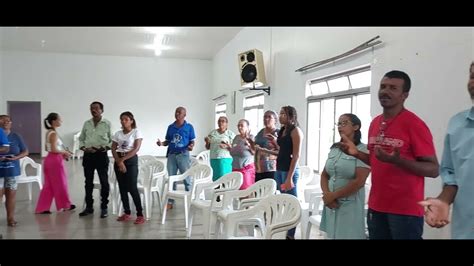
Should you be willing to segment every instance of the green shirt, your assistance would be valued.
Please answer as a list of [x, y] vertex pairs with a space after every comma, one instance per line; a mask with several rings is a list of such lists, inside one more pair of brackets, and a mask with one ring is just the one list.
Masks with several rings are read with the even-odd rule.
[[79, 138], [80, 144], [79, 146], [88, 148], [93, 147], [99, 148], [100, 147], [111, 147], [112, 140], [111, 127], [111, 123], [107, 119], [103, 118], [97, 123], [97, 126], [94, 125], [93, 119], [87, 120], [84, 124]]

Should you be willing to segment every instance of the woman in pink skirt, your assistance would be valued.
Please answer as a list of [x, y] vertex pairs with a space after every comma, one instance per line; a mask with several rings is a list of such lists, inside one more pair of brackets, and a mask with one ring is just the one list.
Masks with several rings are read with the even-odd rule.
[[48, 130], [46, 134], [46, 150], [48, 154], [43, 163], [44, 173], [44, 181], [45, 183], [39, 197], [35, 213], [40, 214], [51, 214], [50, 209], [53, 199], [55, 200], [56, 209], [65, 211], [75, 209], [75, 205], [71, 204], [68, 189], [66, 170], [64, 165], [64, 161], [71, 157], [72, 153], [64, 148], [64, 146], [56, 131], [56, 128], [60, 127], [62, 122], [60, 116], [56, 113], [50, 113], [44, 121], [45, 128]]
[[243, 183], [240, 189], [244, 190], [255, 183], [255, 175], [254, 154], [255, 152], [253, 148], [254, 136], [250, 134], [249, 126], [249, 122], [245, 119], [241, 119], [238, 123], [238, 128], [239, 134], [235, 136], [233, 140], [232, 145], [228, 144], [228, 148], [233, 159], [232, 164], [233, 171], [241, 172], [243, 176]]

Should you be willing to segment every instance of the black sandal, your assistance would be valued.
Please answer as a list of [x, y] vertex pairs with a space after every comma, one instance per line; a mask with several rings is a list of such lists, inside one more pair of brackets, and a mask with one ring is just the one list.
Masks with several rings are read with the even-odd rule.
[[77, 207], [73, 204], [71, 204], [69, 208], [63, 210], [66, 211], [71, 211], [75, 209]]

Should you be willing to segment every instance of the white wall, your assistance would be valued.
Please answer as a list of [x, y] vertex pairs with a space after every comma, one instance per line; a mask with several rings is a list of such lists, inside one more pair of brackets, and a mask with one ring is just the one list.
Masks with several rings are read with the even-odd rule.
[[[472, 29], [472, 39], [471, 39], [474, 44], [474, 27]], [[472, 58], [474, 61], [474, 45], [472, 47]]]
[[72, 147], [72, 135], [81, 129], [84, 121], [90, 118], [89, 105], [92, 101], [98, 100], [104, 104], [104, 117], [112, 122], [114, 132], [120, 129], [119, 116], [121, 112], [130, 111], [135, 115], [138, 127], [145, 135], [139, 154], [165, 155], [166, 148], [160, 148], [155, 145], [157, 137], [164, 139], [167, 126], [174, 121], [174, 112], [176, 107], [182, 105], [188, 109], [187, 120], [194, 125], [198, 139], [193, 155], [204, 149], [202, 138], [209, 130], [209, 118], [213, 111], [211, 104], [211, 61], [205, 60], [160, 59], [131, 57], [81, 55], [24, 52], [2, 52], [0, 89], [3, 93], [1, 112], [6, 112], [6, 101], [41, 101], [43, 119], [49, 112], [57, 112], [63, 117], [63, 125], [59, 130], [67, 146]]
[[[326, 28], [322, 27], [262, 28], [255, 27], [244, 29], [214, 57], [213, 72], [213, 96], [239, 89], [240, 85], [237, 58], [238, 53], [255, 47], [263, 52], [267, 77], [272, 88], [271, 96], [265, 98], [265, 107], [278, 111], [282, 105], [292, 105], [296, 107], [302, 128], [306, 133], [306, 101], [304, 96], [305, 82], [314, 78], [341, 71], [365, 64], [370, 64], [372, 69], [372, 115], [377, 115], [382, 111], [376, 95], [381, 77], [390, 70], [397, 69], [408, 72], [412, 80], [412, 90], [405, 106], [421, 117], [429, 126], [433, 134], [437, 153], [439, 159], [442, 151], [442, 143], [448, 119], [454, 114], [470, 106], [470, 101], [466, 91], [467, 69], [474, 56], [474, 29], [469, 27], [457, 28], [399, 28], [371, 28], [353, 27], [349, 28], [335, 27]], [[299, 67], [338, 55], [353, 48], [379, 34], [384, 45], [373, 50], [304, 74], [294, 72]], [[426, 196], [436, 196], [441, 188], [441, 178], [426, 180]], [[425, 228], [425, 238], [449, 238], [449, 228], [439, 230]], [[230, 116], [230, 123], [234, 128], [238, 118], [243, 117], [241, 96], [237, 101], [238, 106], [236, 114]], [[305, 149], [303, 149], [303, 159], [301, 163], [305, 164]]]

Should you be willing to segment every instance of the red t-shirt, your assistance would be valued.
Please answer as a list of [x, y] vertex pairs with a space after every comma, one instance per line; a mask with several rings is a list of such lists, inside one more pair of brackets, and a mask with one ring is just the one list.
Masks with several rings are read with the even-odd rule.
[[378, 160], [375, 156], [374, 146], [379, 145], [385, 150], [391, 152], [395, 146], [399, 148], [401, 158], [409, 160], [416, 160], [417, 157], [435, 156], [435, 150], [431, 133], [426, 124], [418, 117], [413, 113], [405, 109], [395, 117], [384, 122], [382, 114], [372, 120], [369, 130], [369, 134], [368, 149], [370, 153], [370, 159], [372, 175], [372, 185], [368, 204], [370, 208], [376, 211], [397, 214], [419, 216], [423, 216], [424, 212], [423, 207], [416, 203], [424, 199], [424, 177], [420, 176], [389, 163], [385, 163]]

